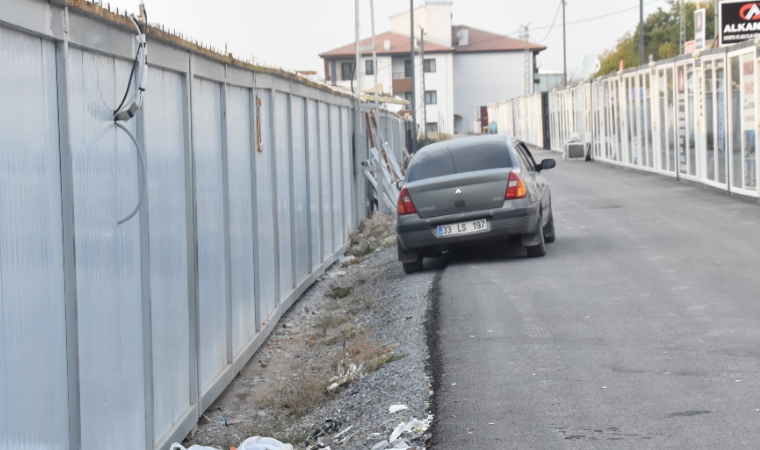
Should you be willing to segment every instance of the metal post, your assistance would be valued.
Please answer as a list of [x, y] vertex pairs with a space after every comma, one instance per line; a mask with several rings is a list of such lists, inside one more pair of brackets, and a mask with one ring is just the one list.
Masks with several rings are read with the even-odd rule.
[[417, 132], [416, 109], [416, 99], [415, 72], [414, 68], [415, 64], [415, 45], [414, 22], [414, 15], [413, 0], [410, 0], [410, 21], [411, 27], [410, 36], [411, 42], [410, 46], [411, 68], [412, 100], [411, 104], [413, 131], [412, 129], [411, 150], [412, 154], [416, 153], [417, 147]]
[[644, 54], [645, 50], [644, 45], [644, 15], [643, 0], [640, 0], [640, 14], [639, 37], [639, 65], [642, 66], [644, 65]]
[[567, 62], [566, 39], [566, 17], [565, 12], [566, 0], [562, 0], [563, 29], [563, 83], [564, 81], [563, 87], [567, 87]]
[[69, 26], [69, 9], [65, 6], [63, 16], [63, 41], [56, 42], [56, 82], [60, 159], [63, 257], [67, 368], [69, 449], [81, 448], [80, 382], [79, 365], [79, 350], [77, 306], [77, 279], [75, 249], [74, 192], [72, 146], [70, 134], [69, 83], [68, 74]]
[[681, 0], [681, 28], [678, 39], [679, 43], [678, 52], [679, 55], [683, 55], [686, 51], [685, 47], [686, 43], [686, 23], [684, 19], [686, 18], [686, 14], [685, 9], [684, 0]]
[[427, 124], [427, 115], [425, 94], [426, 90], [425, 81], [425, 70], [424, 65], [425, 61], [424, 54], [424, 38], [425, 32], [424, 28], [420, 27], [421, 33], [421, 46], [420, 44], [421, 52], [420, 50], [421, 58], [421, 86], [423, 94], [422, 99], [423, 128], [424, 138], [427, 139], [428, 137]]
[[376, 47], [375, 19], [374, 12], [374, 0], [370, 0], [371, 16], [372, 45], [373, 51], [372, 57], [373, 59], [373, 65], [374, 83], [375, 87], [374, 91], [375, 109], [376, 117], [379, 117], [379, 97], [378, 74], [378, 67]]
[[355, 60], [354, 75], [356, 78], [356, 99], [360, 108], [361, 102], [361, 78], [359, 71], [361, 59], [360, 36], [360, 28], [359, 5], [359, 0], [355, 0], [355, 40], [356, 44], [355, 55]]
[[[378, 69], [376, 47], [375, 20], [374, 13], [374, 0], [370, 0], [371, 18], [372, 43], [373, 51], [373, 65], [374, 81], [375, 119], [379, 118], [379, 98], [378, 75]], [[378, 167], [375, 172], [377, 181], [378, 212], [382, 214], [388, 214], [388, 209], [384, 201], [385, 187], [383, 182], [384, 178], [382, 167]], [[382, 141], [378, 146], [378, 135], [373, 132], [376, 150], [380, 152], [382, 148]], [[361, 121], [357, 121], [357, 126], [360, 126]], [[382, 157], [379, 162], [382, 164]], [[364, 113], [359, 110], [360, 114]], [[368, 133], [372, 132], [370, 129]]]

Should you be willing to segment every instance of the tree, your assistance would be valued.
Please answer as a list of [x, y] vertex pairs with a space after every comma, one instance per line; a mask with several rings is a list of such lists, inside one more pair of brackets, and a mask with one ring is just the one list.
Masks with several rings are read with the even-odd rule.
[[[645, 61], [648, 61], [649, 55], [653, 55], [655, 61], [670, 58], [680, 54], [679, 44], [680, 38], [680, 19], [681, 15], [680, 0], [668, 0], [669, 10], [658, 9], [646, 18], [644, 25]], [[601, 63], [600, 71], [595, 76], [601, 76], [618, 71], [620, 60], [623, 60], [626, 68], [639, 66], [639, 39], [640, 27], [637, 25], [635, 32], [628, 32], [619, 39], [615, 48], [604, 52], [600, 55]], [[714, 5], [712, 1], [704, 1], [700, 2], [686, 1], [685, 9], [686, 41], [694, 39], [694, 12], [698, 9], [705, 8], [707, 17], [706, 24], [706, 47], [710, 48], [713, 44], [709, 39], [714, 36], [715, 24]]]

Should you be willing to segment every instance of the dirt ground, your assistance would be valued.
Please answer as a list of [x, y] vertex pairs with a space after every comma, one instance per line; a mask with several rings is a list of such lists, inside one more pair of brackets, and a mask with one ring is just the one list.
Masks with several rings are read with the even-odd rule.
[[[404, 296], [393, 290], [413, 282], [423, 287], [423, 294], [430, 287], [429, 274], [412, 281], [404, 277], [395, 258], [395, 224], [392, 217], [377, 216], [372, 220], [366, 220], [352, 238], [352, 245], [344, 258], [333, 266], [288, 311], [265, 343], [236, 377], [232, 383], [203, 415], [195, 432], [182, 443], [186, 446], [198, 444], [227, 450], [251, 436], [268, 436], [301, 448], [320, 448], [320, 444], [338, 448], [363, 448], [362, 440], [372, 443], [403, 419], [410, 420], [412, 412], [422, 420], [428, 411], [429, 389], [424, 370], [424, 351], [413, 350], [415, 363], [420, 368], [415, 371], [422, 396], [408, 397], [409, 410], [386, 417], [379, 416], [364, 390], [359, 391], [352, 385], [373, 375], [384, 381], [369, 383], [368, 390], [381, 389], [386, 380], [407, 376], [395, 369], [410, 353], [389, 326], [408, 327], [410, 317], [397, 317], [397, 302]], [[416, 313], [415, 321], [424, 322], [424, 313]]]

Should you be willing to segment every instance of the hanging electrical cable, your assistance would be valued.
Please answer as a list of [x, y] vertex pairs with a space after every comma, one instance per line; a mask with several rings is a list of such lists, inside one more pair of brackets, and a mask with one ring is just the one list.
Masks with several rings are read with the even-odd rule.
[[130, 138], [136, 146], [138, 159], [139, 179], [143, 181], [139, 183], [139, 198], [138, 203], [130, 214], [117, 222], [120, 225], [132, 219], [139, 211], [143, 203], [146, 193], [146, 179], [145, 158], [141, 147], [137, 139], [129, 129], [121, 123], [115, 122], [116, 126], [124, 131]]
[[[113, 112], [113, 117], [116, 127], [124, 131], [130, 138], [136, 147], [138, 159], [139, 181], [139, 196], [137, 205], [129, 215], [116, 223], [120, 225], [132, 219], [141, 208], [147, 194], [147, 186], [144, 154], [139, 142], [129, 129], [120, 122], [126, 123], [134, 117], [142, 107], [147, 84], [147, 41], [146, 37], [147, 23], [147, 15], [144, 5], [144, 1], [140, 0], [140, 13], [144, 22], [142, 28], [134, 16], [129, 16], [137, 31], [138, 50], [133, 63], [125, 93], [120, 104]], [[127, 100], [134, 79], [136, 85], [132, 97]]]

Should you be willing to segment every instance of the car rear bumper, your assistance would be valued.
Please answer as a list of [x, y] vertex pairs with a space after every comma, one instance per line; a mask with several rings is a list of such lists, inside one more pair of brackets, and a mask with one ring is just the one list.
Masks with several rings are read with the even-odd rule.
[[[416, 214], [398, 217], [397, 225], [398, 241], [405, 250], [410, 251], [425, 249], [425, 250], [440, 251], [456, 245], [472, 245], [493, 243], [506, 241], [511, 237], [535, 233], [538, 221], [540, 203], [530, 203], [526, 200], [504, 202], [503, 208], [423, 219]], [[476, 220], [484, 218], [488, 220], [489, 227], [488, 231], [472, 234], [444, 237], [437, 237], [437, 226]]]

